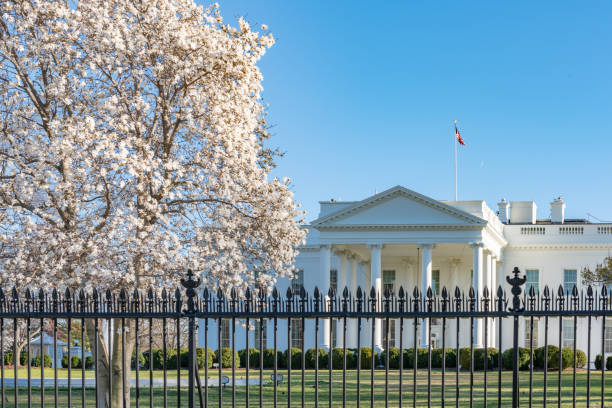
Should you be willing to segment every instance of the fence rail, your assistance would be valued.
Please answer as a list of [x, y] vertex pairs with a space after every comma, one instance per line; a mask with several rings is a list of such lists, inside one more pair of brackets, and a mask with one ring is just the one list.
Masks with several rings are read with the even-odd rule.
[[[439, 295], [430, 289], [423, 295], [416, 287], [410, 295], [401, 287], [397, 293], [357, 290], [352, 294], [346, 287], [339, 296], [331, 288], [325, 295], [316, 288], [310, 296], [303, 288], [296, 293], [290, 288], [283, 297], [275, 287], [269, 295], [262, 289], [211, 293], [189, 272], [180, 289], [162, 292], [133, 290], [109, 291], [24, 291], [0, 292], [0, 378], [1, 408], [38, 405], [112, 407], [113, 377], [120, 376], [123, 390], [119, 407], [132, 406], [265, 406], [349, 406], [479, 406], [611, 406], [612, 395], [607, 395], [605, 362], [606, 318], [612, 315], [607, 289], [565, 292], [562, 286], [554, 291], [547, 287], [539, 294], [532, 285], [526, 294], [522, 289], [525, 281], [516, 267], [507, 281], [512, 289], [508, 298], [501, 286], [493, 294], [486, 288], [481, 292], [442, 289]], [[299, 368], [292, 367], [291, 329], [298, 321], [304, 329], [306, 321], [313, 322], [314, 353], [313, 370], [307, 368], [305, 342], [301, 341]], [[208, 348], [212, 335], [221, 347], [221, 321], [230, 321], [231, 341], [230, 370], [224, 369], [224, 350], [219, 346], [216, 367], [212, 368]], [[319, 357], [321, 324], [336, 319], [343, 344]], [[544, 363], [540, 372], [535, 368], [534, 325], [539, 318], [544, 322]], [[571, 385], [563, 384], [569, 374], [562, 374], [568, 351], [563, 346], [564, 320], [572, 324]], [[579, 336], [587, 338], [586, 370], [579, 370], [577, 342], [578, 319], [586, 320], [588, 329]], [[520, 372], [519, 321], [524, 319], [529, 340], [527, 372]], [[273, 360], [271, 369], [264, 368], [264, 322], [272, 322]], [[161, 322], [161, 372], [154, 371], [153, 322]], [[245, 369], [237, 373], [236, 330], [246, 332]], [[62, 323], [67, 345], [67, 371], [59, 372], [57, 359], [63, 343], [58, 337], [58, 323]], [[259, 322], [256, 364], [253, 368], [248, 336], [252, 323]], [[45, 371], [45, 332], [52, 331], [53, 375]], [[494, 329], [500, 352], [486, 339], [481, 353], [476, 349], [477, 324], [481, 325], [485, 340]], [[134, 332], [135, 382], [126, 374], [133, 363], [125, 348], [131, 326]], [[399, 360], [392, 356], [390, 321], [399, 323]], [[431, 321], [441, 322], [441, 351], [433, 350]], [[502, 339], [511, 339], [511, 370], [504, 370]], [[175, 328], [176, 363], [170, 371], [169, 325]], [[593, 343], [601, 347], [600, 373], [592, 374]], [[356, 325], [355, 351], [346, 346], [349, 321]], [[461, 326], [469, 329], [469, 351], [459, 349]], [[19, 369], [18, 334], [25, 339], [25, 365]], [[108, 341], [101, 351], [99, 341], [90, 340], [86, 327], [89, 323], [94, 339], [103, 333]], [[418, 350], [419, 326], [426, 330], [426, 350]], [[285, 364], [280, 368], [278, 343], [286, 339]], [[203, 356], [198, 363], [197, 330], [203, 331]], [[382, 329], [382, 352], [377, 357], [375, 332]], [[592, 339], [594, 324], [601, 324], [601, 339]], [[549, 328], [558, 325], [558, 339], [549, 338]], [[432, 358], [441, 352], [441, 368], [434, 368]], [[419, 367], [419, 353], [426, 353], [426, 367]], [[186, 365], [180, 348], [186, 335]], [[110, 356], [110, 362], [101, 365], [100, 352]], [[72, 347], [74, 330], [77, 326], [78, 349]], [[88, 369], [85, 356], [89, 351], [93, 372]], [[80, 365], [73, 367], [74, 352], [80, 357]], [[140, 364], [141, 354], [149, 360], [144, 369]], [[286, 321], [286, 332], [279, 330], [279, 321]], [[32, 344], [35, 332], [39, 331], [39, 344]], [[340, 353], [339, 364], [334, 363], [334, 353]], [[121, 370], [113, 372], [113, 363], [120, 364]], [[116, 346], [122, 356], [112, 353]], [[186, 372], [188, 382], [180, 381]], [[510, 329], [503, 323], [512, 320]], [[36, 353], [41, 364], [32, 359]]]

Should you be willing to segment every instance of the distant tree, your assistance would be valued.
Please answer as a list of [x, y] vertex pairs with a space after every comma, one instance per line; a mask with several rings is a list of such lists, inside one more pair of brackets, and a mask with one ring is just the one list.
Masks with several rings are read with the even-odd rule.
[[612, 256], [607, 256], [601, 264], [597, 264], [594, 271], [587, 267], [583, 268], [582, 273], [582, 280], [584, 284], [591, 285], [608, 285], [612, 284]]

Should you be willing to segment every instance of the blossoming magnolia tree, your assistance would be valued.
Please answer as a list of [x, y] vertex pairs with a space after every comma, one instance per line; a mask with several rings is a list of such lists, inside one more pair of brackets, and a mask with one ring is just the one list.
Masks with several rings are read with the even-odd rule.
[[[200, 272], [205, 283], [225, 287], [272, 283], [276, 277], [290, 274], [296, 246], [305, 238], [296, 218], [300, 217], [287, 182], [267, 179], [274, 162], [275, 152], [265, 147], [265, 111], [260, 97], [262, 76], [256, 64], [273, 42], [272, 35], [255, 32], [241, 19], [238, 29], [224, 24], [215, 5], [205, 10], [190, 0], [80, 0], [5, 0], [0, 3], [0, 255], [2, 284], [80, 287], [117, 287], [173, 284], [188, 267]], [[109, 355], [100, 338], [99, 375], [102, 385], [108, 372]], [[112, 400], [119, 406], [122, 382], [114, 379]], [[121, 354], [121, 343], [115, 335], [113, 354]], [[125, 355], [131, 355], [133, 342], [128, 339]], [[114, 358], [114, 372], [120, 371], [120, 358]], [[105, 390], [101, 390], [102, 405], [109, 403]], [[93, 338], [93, 327], [88, 327], [89, 338]]]

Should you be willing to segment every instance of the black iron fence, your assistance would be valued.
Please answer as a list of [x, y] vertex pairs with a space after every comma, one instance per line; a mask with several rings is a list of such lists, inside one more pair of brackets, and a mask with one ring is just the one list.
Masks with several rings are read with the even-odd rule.
[[[407, 406], [612, 406], [612, 396], [606, 386], [606, 317], [612, 317], [609, 294], [604, 287], [596, 292], [590, 287], [580, 293], [575, 287], [568, 293], [561, 287], [553, 293], [547, 286], [540, 294], [533, 288], [523, 294], [524, 279], [516, 267], [508, 281], [512, 288], [508, 297], [501, 287], [493, 294], [485, 287], [482, 293], [441, 290], [437, 295], [430, 289], [423, 295], [416, 287], [410, 295], [402, 288], [396, 293], [344, 289], [341, 294], [288, 290], [283, 297], [275, 288], [270, 292], [248, 290], [210, 293], [208, 289], [202, 290], [190, 271], [180, 289], [158, 293], [150, 291], [90, 292], [24, 291], [0, 292], [0, 385], [1, 407], [35, 406], [145, 406], [154, 407], [265, 406], [340, 406], [344, 407]], [[330, 336], [340, 334], [340, 346], [326, 351], [319, 342], [323, 322], [335, 320], [337, 329], [326, 332]], [[302, 335], [315, 340], [313, 351], [307, 350], [303, 339], [299, 348], [292, 348], [292, 324], [305, 328], [307, 321], [315, 324]], [[271, 322], [272, 349], [271, 361], [265, 362], [264, 322]], [[543, 322], [544, 347], [534, 347], [535, 322]], [[434, 320], [441, 329], [441, 348], [432, 346], [432, 324]], [[222, 321], [229, 322], [230, 347], [222, 349]], [[390, 347], [392, 320], [399, 325], [399, 339], [392, 339], [400, 347]], [[246, 348], [237, 353], [236, 340], [238, 330], [245, 333]], [[519, 323], [523, 320], [527, 347], [520, 348]], [[124, 388], [119, 399], [112, 399], [114, 379]], [[460, 331], [469, 331], [469, 347], [460, 347]], [[20, 338], [25, 339], [23, 367], [19, 367]], [[106, 337], [108, 350], [101, 350], [97, 338], [102, 332]], [[481, 348], [476, 347], [477, 325], [485, 340]], [[376, 332], [382, 330], [382, 350], [376, 350]], [[58, 357], [65, 350], [66, 369], [60, 369]], [[216, 353], [207, 349], [213, 337], [220, 349]], [[587, 344], [586, 354], [577, 348], [577, 337]], [[258, 330], [257, 344], [249, 344], [251, 331]], [[426, 348], [416, 347], [424, 329]], [[571, 330], [570, 347], [565, 344], [564, 330]], [[578, 320], [586, 321], [585, 332], [578, 333]], [[487, 340], [494, 329], [498, 348]], [[549, 328], [557, 326], [557, 339], [549, 337]], [[51, 368], [45, 368], [46, 352], [51, 352]], [[601, 335], [594, 339], [595, 325], [601, 325]], [[350, 339], [357, 347], [347, 348], [347, 336], [356, 335]], [[347, 332], [348, 322], [354, 322], [357, 330]], [[100, 353], [105, 353], [110, 361], [101, 364]], [[286, 352], [278, 347], [281, 340], [287, 344]], [[601, 356], [593, 356], [593, 347], [599, 348]], [[155, 322], [161, 322], [159, 334], [154, 330]], [[502, 342], [510, 343], [506, 351], [502, 352]], [[126, 342], [134, 341], [132, 354]], [[161, 350], [155, 350], [155, 342], [161, 343]], [[286, 322], [280, 331], [279, 321]]]

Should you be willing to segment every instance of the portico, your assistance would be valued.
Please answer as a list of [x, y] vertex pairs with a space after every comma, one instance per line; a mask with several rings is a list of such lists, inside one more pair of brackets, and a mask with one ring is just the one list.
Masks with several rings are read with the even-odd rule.
[[[322, 203], [322, 216], [311, 224], [319, 232], [320, 280], [335, 286], [340, 295], [346, 285], [353, 295], [360, 285], [367, 295], [373, 286], [380, 295], [387, 288], [396, 294], [401, 285], [409, 295], [416, 286], [422, 294], [422, 307], [426, 308], [426, 295], [429, 288], [439, 294], [443, 287], [453, 291], [456, 286], [467, 292], [471, 283], [477, 293], [496, 287], [497, 265], [505, 240], [495, 224], [496, 216], [481, 202], [439, 202], [402, 187], [396, 187], [362, 201], [353, 203]], [[494, 339], [489, 330], [485, 340], [482, 321], [475, 321], [475, 346], [491, 345]], [[418, 346], [425, 347], [428, 342], [428, 325], [430, 321], [419, 322]], [[377, 321], [374, 330], [375, 349], [383, 349], [383, 321]], [[322, 345], [327, 348], [337, 346], [329, 344], [332, 322], [328, 321], [323, 325]], [[406, 322], [404, 336], [406, 347], [412, 346], [413, 322]], [[348, 327], [347, 346], [353, 347], [358, 329], [355, 324]], [[399, 338], [399, 326], [393, 322], [389, 328], [391, 342]], [[435, 319], [432, 323], [432, 342], [438, 342], [440, 328]], [[337, 270], [332, 268], [332, 256], [337, 266]], [[341, 335], [337, 335], [337, 345], [341, 345]], [[469, 338], [469, 334], [462, 330], [462, 335]]]

